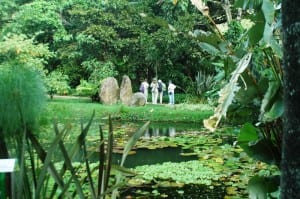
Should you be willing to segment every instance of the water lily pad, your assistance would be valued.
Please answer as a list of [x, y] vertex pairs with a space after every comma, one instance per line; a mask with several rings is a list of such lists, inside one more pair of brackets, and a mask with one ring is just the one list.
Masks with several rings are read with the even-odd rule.
[[194, 156], [198, 154], [194, 152], [189, 152], [191, 153], [180, 153], [181, 156]]
[[145, 183], [146, 181], [142, 179], [138, 178], [133, 178], [131, 179], [130, 179], [127, 181], [127, 185], [130, 186], [139, 186]]
[[237, 187], [227, 187], [226, 189], [226, 193], [229, 195], [237, 195], [238, 194]]

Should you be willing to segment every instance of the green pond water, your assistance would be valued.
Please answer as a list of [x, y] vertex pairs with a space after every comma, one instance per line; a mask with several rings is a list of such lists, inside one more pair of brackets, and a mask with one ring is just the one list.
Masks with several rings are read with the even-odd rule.
[[[225, 130], [218, 133], [211, 133], [203, 129], [201, 124], [188, 124], [152, 123], [145, 133], [136, 144], [132, 151], [134, 153], [127, 156], [124, 166], [128, 168], [134, 168], [145, 165], [160, 165], [167, 162], [178, 163], [183, 163], [195, 160], [205, 168], [212, 169], [215, 174], [223, 176], [217, 178], [214, 182], [206, 184], [201, 184], [199, 180], [186, 183], [182, 187], [160, 186], [156, 184], [160, 179], [156, 178], [152, 181], [142, 184], [126, 187], [121, 190], [121, 198], [200, 198], [214, 198], [218, 199], [224, 198], [225, 194], [229, 198], [247, 198], [247, 185], [250, 178], [255, 175], [270, 175], [275, 171], [274, 167], [270, 169], [267, 165], [256, 161], [247, 156], [245, 152], [236, 144], [236, 135], [234, 131], [230, 130]], [[120, 164], [122, 152], [128, 138], [141, 127], [144, 123], [123, 123], [117, 122], [113, 124], [114, 138], [114, 145], [113, 164]], [[91, 162], [98, 162], [98, 157], [97, 147], [99, 144], [99, 124], [92, 125], [87, 137], [87, 144]], [[64, 139], [70, 143], [66, 146], [72, 147], [74, 140], [79, 133], [73, 133]], [[103, 123], [103, 130], [106, 134], [108, 130], [107, 124]], [[74, 161], [81, 161], [80, 155], [74, 159]], [[170, 168], [170, 172], [176, 171], [176, 165], [175, 168]], [[76, 132], [80, 132], [78, 127], [74, 127]], [[56, 157], [60, 160], [60, 154]], [[176, 177], [175, 174], [170, 178]], [[44, 138], [46, 140], [52, 139]]]
[[[182, 153], [186, 153], [191, 151], [182, 149], [180, 146], [172, 147], [166, 147], [162, 146], [154, 149], [150, 149], [146, 146], [143, 148], [133, 148], [133, 154], [129, 154], [126, 159], [124, 166], [128, 168], [132, 168], [136, 166], [154, 164], [166, 162], [181, 162], [185, 161], [194, 160], [198, 158], [196, 155], [186, 156], [181, 155]], [[180, 126], [174, 127], [173, 125], [168, 127], [165, 123], [163, 127], [159, 128], [157, 123], [155, 126], [151, 126], [146, 130], [144, 135], [140, 138], [146, 142], [154, 138], [164, 137], [168, 138], [169, 137], [174, 137], [184, 133], [182, 129], [185, 128]], [[120, 164], [122, 157], [122, 149], [117, 153], [113, 153], [112, 160], [113, 164]], [[95, 151], [91, 157], [91, 161], [98, 161], [98, 153]]]
[[[128, 168], [132, 168], [136, 166], [143, 165], [147, 165], [160, 163], [167, 162], [179, 162], [193, 160], [197, 159], [197, 156], [183, 156], [179, 154], [183, 152], [183, 150], [179, 147], [174, 148], [168, 147], [166, 148], [156, 149], [152, 150], [146, 149], [137, 149], [135, 154], [127, 156], [124, 166]], [[122, 156], [123, 155], [119, 154], [115, 153], [113, 156], [113, 163], [120, 163]]]

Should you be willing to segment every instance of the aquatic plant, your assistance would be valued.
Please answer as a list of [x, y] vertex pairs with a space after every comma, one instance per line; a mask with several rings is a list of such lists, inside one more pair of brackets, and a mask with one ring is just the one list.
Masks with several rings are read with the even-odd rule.
[[138, 166], [133, 170], [139, 174], [132, 179], [142, 179], [147, 182], [151, 182], [153, 180], [163, 180], [172, 181], [177, 183], [190, 184], [195, 184], [212, 185], [213, 181], [218, 181], [221, 177], [225, 176], [214, 171], [214, 170], [208, 167], [203, 165], [200, 161], [196, 160], [191, 161], [183, 162], [179, 164], [177, 163], [167, 162], [160, 164], [149, 165], [143, 166]]

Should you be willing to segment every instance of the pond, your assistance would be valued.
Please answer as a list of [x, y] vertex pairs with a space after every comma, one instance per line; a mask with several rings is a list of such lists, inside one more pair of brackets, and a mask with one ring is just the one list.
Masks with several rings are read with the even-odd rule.
[[[187, 127], [186, 124], [163, 124], [155, 123], [154, 125], [150, 125], [148, 129], [146, 130], [144, 135], [140, 138], [140, 142], [138, 143], [136, 149], [132, 150], [132, 154], [128, 156], [124, 165], [126, 167], [131, 168], [136, 166], [143, 165], [153, 164], [167, 162], [180, 162], [184, 161], [195, 160], [199, 158], [196, 153], [189, 149], [184, 149], [179, 145], [175, 143], [168, 144], [169, 140], [174, 140], [191, 132], [200, 133], [198, 125], [191, 125]], [[232, 144], [235, 140], [234, 136], [223, 136], [222, 144], [228, 143]], [[114, 153], [113, 160], [114, 163], [120, 163], [122, 156], [122, 151], [118, 151], [118, 153]]]
[[[234, 130], [229, 128], [222, 129], [214, 133], [209, 132], [202, 128], [200, 124], [196, 124], [152, 123], [143, 136], [139, 139], [126, 160], [124, 166], [133, 170], [137, 175], [126, 178], [126, 186], [120, 189], [122, 198], [213, 198], [220, 199], [225, 197], [230, 198], [248, 198], [247, 186], [249, 179], [255, 175], [270, 175], [277, 171], [276, 168], [254, 160], [249, 157], [236, 143], [236, 134]], [[114, 132], [114, 148], [113, 163], [119, 164], [122, 154], [123, 149], [129, 137], [140, 128], [144, 124], [132, 123], [129, 122], [125, 123], [116, 122], [113, 124]], [[92, 126], [87, 138], [88, 151], [94, 155], [90, 156], [90, 162], [97, 162], [98, 155], [97, 148], [99, 141], [99, 126]], [[103, 131], [107, 133], [107, 125], [103, 124]]]
[[[139, 143], [131, 152], [127, 157], [124, 166], [128, 168], [132, 168], [137, 166], [154, 164], [166, 162], [179, 162], [193, 160], [198, 159], [196, 154], [187, 156], [181, 155], [191, 151], [185, 150], [179, 146], [175, 145], [165, 145], [160, 142], [162, 141], [154, 141], [161, 138], [167, 139], [176, 137], [184, 132], [179, 128], [177, 129], [173, 126], [159, 128], [156, 123], [156, 126], [151, 126], [146, 130], [144, 135], [140, 139]], [[113, 155], [112, 160], [114, 164], [120, 164], [123, 150], [121, 146], [120, 149], [115, 149]], [[97, 161], [98, 153], [95, 153], [91, 158], [91, 160]], [[124, 138], [119, 138], [120, 141]], [[118, 145], [116, 142], [116, 148]], [[156, 145], [160, 143], [162, 145]]]

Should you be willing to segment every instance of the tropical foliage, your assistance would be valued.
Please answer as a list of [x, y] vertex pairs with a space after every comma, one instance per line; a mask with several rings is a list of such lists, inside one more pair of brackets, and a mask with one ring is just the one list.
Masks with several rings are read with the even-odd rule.
[[[27, 133], [32, 131], [44, 102], [45, 85], [49, 95], [74, 93], [80, 95], [97, 96], [97, 91], [102, 80], [110, 75], [120, 80], [125, 73], [133, 80], [134, 89], [137, 90], [140, 79], [157, 77], [166, 81], [170, 78], [177, 86], [177, 91], [204, 99], [216, 106], [215, 113], [203, 122], [205, 127], [213, 132], [223, 123], [242, 126], [239, 130], [240, 135], [238, 139], [240, 146], [249, 154], [260, 160], [279, 165], [281, 146], [283, 105], [282, 72], [281, 25], [280, 0], [194, 1], [183, 0], [179, 1], [161, 1], [153, 0], [138, 2], [131, 2], [123, 0], [101, 1], [67, 0], [54, 0], [50, 1], [38, 0], [2, 0], [0, 10], [0, 75], [2, 100], [0, 121], [1, 137], [17, 136], [16, 155], [21, 161], [21, 165], [25, 165], [23, 153], [26, 143]], [[56, 130], [57, 134], [50, 149], [60, 142], [63, 134]], [[6, 139], [1, 145], [1, 151], [9, 152]], [[43, 161], [51, 161], [44, 156]], [[39, 192], [41, 191], [41, 187], [36, 187]], [[40, 181], [46, 178], [42, 175]], [[82, 194], [78, 188], [78, 195]]]
[[[11, 23], [4, 23], [1, 29], [1, 39], [13, 34], [22, 34], [32, 38], [34, 42], [48, 45], [49, 49], [55, 54], [44, 67], [50, 76], [52, 70], [67, 76], [67, 83], [72, 88], [76, 88], [82, 80], [97, 86], [105, 76], [115, 76], [120, 80], [124, 74], [129, 75], [137, 90], [140, 78], [152, 79], [155, 75], [166, 82], [171, 79], [177, 84], [180, 92], [196, 93], [195, 83], [195, 75], [197, 71], [205, 71], [209, 75], [215, 72], [211, 67], [210, 60], [201, 50], [197, 41], [191, 38], [189, 32], [201, 28], [208, 29], [205, 18], [197, 15], [196, 11], [189, 1], [179, 1], [176, 5], [172, 2], [166, 1], [159, 2], [153, 1], [131, 3], [127, 1], [106, 1], [101, 3], [93, 1], [83, 1], [79, 0], [71, 1], [4, 1], [5, 6], [2, 10], [3, 21]], [[60, 92], [63, 88], [54, 90], [50, 87], [50, 92]]]

